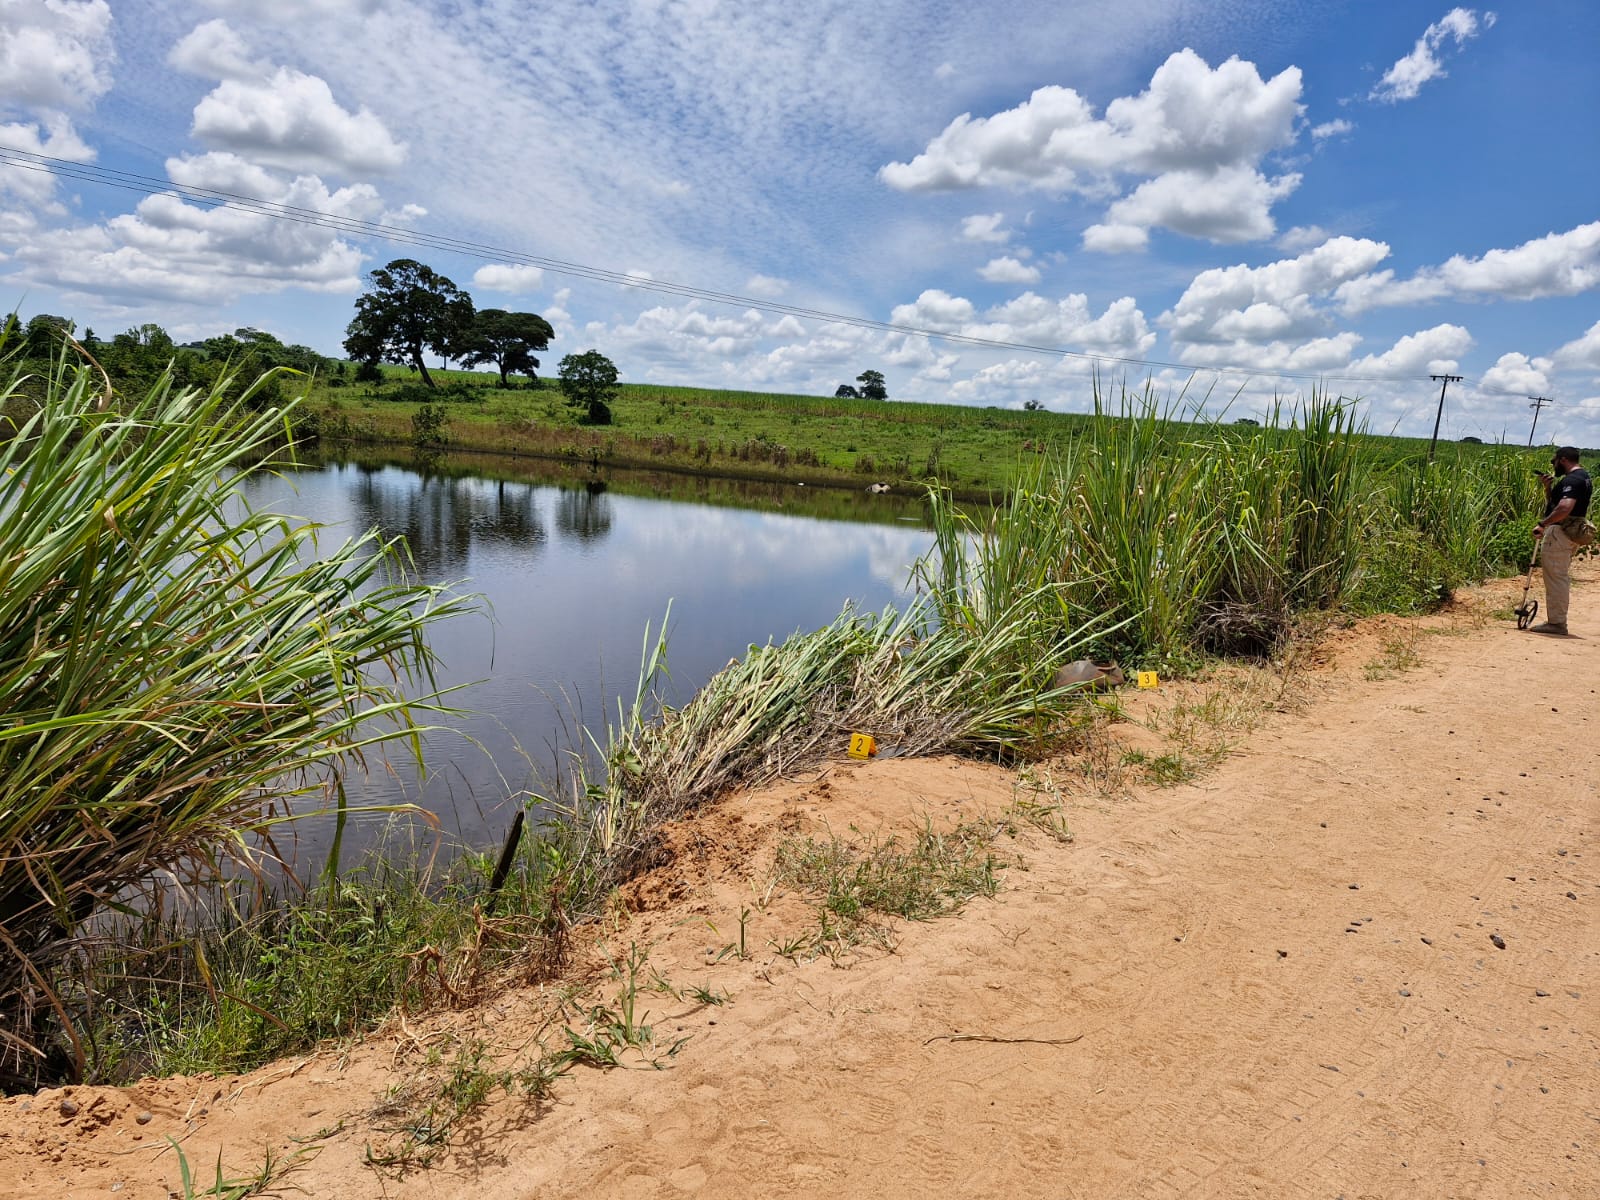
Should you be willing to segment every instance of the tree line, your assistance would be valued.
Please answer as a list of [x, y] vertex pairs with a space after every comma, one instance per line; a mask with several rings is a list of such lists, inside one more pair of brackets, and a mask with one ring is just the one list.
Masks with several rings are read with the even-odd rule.
[[[90, 327], [79, 333], [74, 319], [44, 312], [23, 323], [14, 313], [4, 320], [5, 348], [18, 350], [26, 372], [43, 380], [64, 354], [73, 365], [83, 365], [86, 359], [105, 372], [116, 391], [143, 394], [170, 370], [174, 386], [208, 390], [230, 373], [235, 377], [235, 388], [248, 388], [274, 368], [288, 368], [307, 374], [337, 374], [345, 368], [307, 346], [286, 343], [269, 333], [249, 326], [195, 342], [179, 343], [160, 325], [146, 322], [104, 340]], [[282, 401], [282, 383], [277, 377], [265, 381], [251, 395], [251, 406], [259, 408]]]

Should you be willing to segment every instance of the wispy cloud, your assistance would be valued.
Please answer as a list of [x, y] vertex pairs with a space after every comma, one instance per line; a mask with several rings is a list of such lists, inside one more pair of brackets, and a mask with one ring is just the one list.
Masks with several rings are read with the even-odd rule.
[[1457, 7], [1427, 27], [1409, 54], [1394, 63], [1371, 92], [1369, 98], [1390, 103], [1414, 99], [1424, 84], [1446, 74], [1439, 53], [1448, 41], [1458, 48], [1482, 29], [1491, 28], [1496, 20], [1496, 13], [1485, 12], [1481, 20], [1475, 10]]

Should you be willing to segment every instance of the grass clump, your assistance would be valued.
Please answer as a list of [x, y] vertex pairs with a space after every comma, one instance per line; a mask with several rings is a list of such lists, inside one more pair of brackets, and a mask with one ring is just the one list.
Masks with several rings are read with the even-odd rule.
[[[820, 924], [808, 948], [835, 957], [869, 939], [885, 943], [889, 935], [882, 919], [926, 920], [960, 910], [971, 897], [995, 895], [1003, 863], [992, 847], [1000, 828], [968, 824], [944, 833], [925, 825], [909, 842], [896, 835], [850, 839], [833, 836], [823, 841], [809, 836], [787, 838], [777, 848], [774, 872], [779, 883], [816, 897]], [[793, 958], [802, 951], [793, 941], [779, 952]]]
[[[87, 1067], [82, 998], [63, 994], [56, 973], [96, 932], [97, 918], [148, 909], [155, 875], [199, 883], [233, 869], [256, 870], [254, 842], [295, 798], [344, 817], [340, 775], [345, 764], [391, 746], [415, 751], [419, 721], [443, 710], [424, 633], [430, 623], [467, 610], [469, 601], [413, 579], [402, 545], [369, 535], [335, 546], [319, 545], [317, 526], [246, 509], [232, 481], [282, 446], [286, 412], [253, 407], [253, 393], [224, 378], [209, 392], [179, 391], [164, 377], [143, 395], [113, 400], [90, 374], [61, 366], [0, 451], [0, 688], [8, 708], [0, 745], [0, 1086], [79, 1078]], [[4, 395], [17, 396], [24, 377], [14, 372]]]

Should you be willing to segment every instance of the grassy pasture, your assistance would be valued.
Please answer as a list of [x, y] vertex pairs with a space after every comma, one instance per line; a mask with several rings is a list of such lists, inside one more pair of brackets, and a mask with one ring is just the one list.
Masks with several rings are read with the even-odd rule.
[[[337, 376], [314, 381], [305, 407], [321, 435], [344, 442], [411, 445], [414, 416], [426, 398], [443, 404], [448, 414], [448, 449], [546, 458], [600, 468], [652, 469], [726, 478], [783, 481], [860, 488], [879, 481], [901, 489], [935, 482], [961, 499], [984, 499], [1007, 491], [1051, 456], [1059, 456], [1090, 437], [1096, 419], [1089, 414], [840, 398], [645, 384], [623, 384], [608, 427], [580, 427], [553, 380], [536, 389], [500, 389], [496, 377], [475, 371], [435, 371], [443, 387], [429, 397], [405, 368], [387, 367], [384, 385], [345, 385]], [[1420, 463], [1427, 451], [1427, 439], [1392, 437], [1355, 430], [1350, 439], [1362, 461], [1379, 470]], [[1180, 445], [1186, 429], [1195, 444], [1247, 441], [1256, 427], [1219, 420], [1188, 421], [1183, 412], [1164, 413]], [[1445, 465], [1474, 463], [1495, 447], [1444, 441], [1437, 455]]]

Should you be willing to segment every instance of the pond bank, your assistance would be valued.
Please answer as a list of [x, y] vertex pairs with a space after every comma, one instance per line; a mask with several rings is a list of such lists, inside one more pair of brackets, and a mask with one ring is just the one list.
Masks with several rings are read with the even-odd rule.
[[[1600, 639], [1538, 639], [1497, 615], [1521, 590], [1503, 580], [1439, 617], [1375, 619], [1333, 634], [1290, 678], [1284, 704], [1211, 774], [1175, 787], [1073, 796], [1065, 785], [1086, 760], [1064, 759], [1024, 774], [960, 760], [854, 763], [722, 802], [671, 835], [672, 859], [624, 893], [626, 908], [580, 952], [588, 989], [514, 988], [481, 1007], [395, 1024], [360, 1046], [287, 1060], [244, 1076], [147, 1081], [129, 1089], [74, 1088], [0, 1102], [0, 1166], [25, 1194], [162, 1196], [179, 1174], [169, 1134], [203, 1176], [255, 1177], [336, 1200], [396, 1194], [487, 1197], [751, 1194], [919, 1196], [939, 1187], [1033, 1195], [1119, 1195], [1203, 1188], [1222, 1194], [1583, 1194], [1600, 1167], [1587, 1112], [1597, 975], [1596, 822], [1577, 776], [1600, 769], [1592, 749], [1547, 771], [1550, 673], [1600, 671]], [[783, 840], [939, 835], [1004, 819], [989, 845], [1002, 861], [999, 891], [934, 924], [879, 921], [896, 952], [867, 939], [841, 961], [806, 950], [825, 896], [772, 879]], [[526, 1071], [542, 1037], [554, 1049], [648, 1025], [651, 1041], [617, 1049], [625, 1066], [657, 1061], [663, 1071], [575, 1070], [538, 1092]], [[453, 1109], [432, 1170], [373, 1166], [416, 1126], [417, 1103], [451, 1083], [482, 1085], [477, 1102]], [[1007, 813], [1060, 787], [1074, 842]], [[1409, 669], [1383, 669], [1397, 640], [1410, 646]], [[1579, 603], [1600, 581], [1587, 563], [1577, 571]]]

